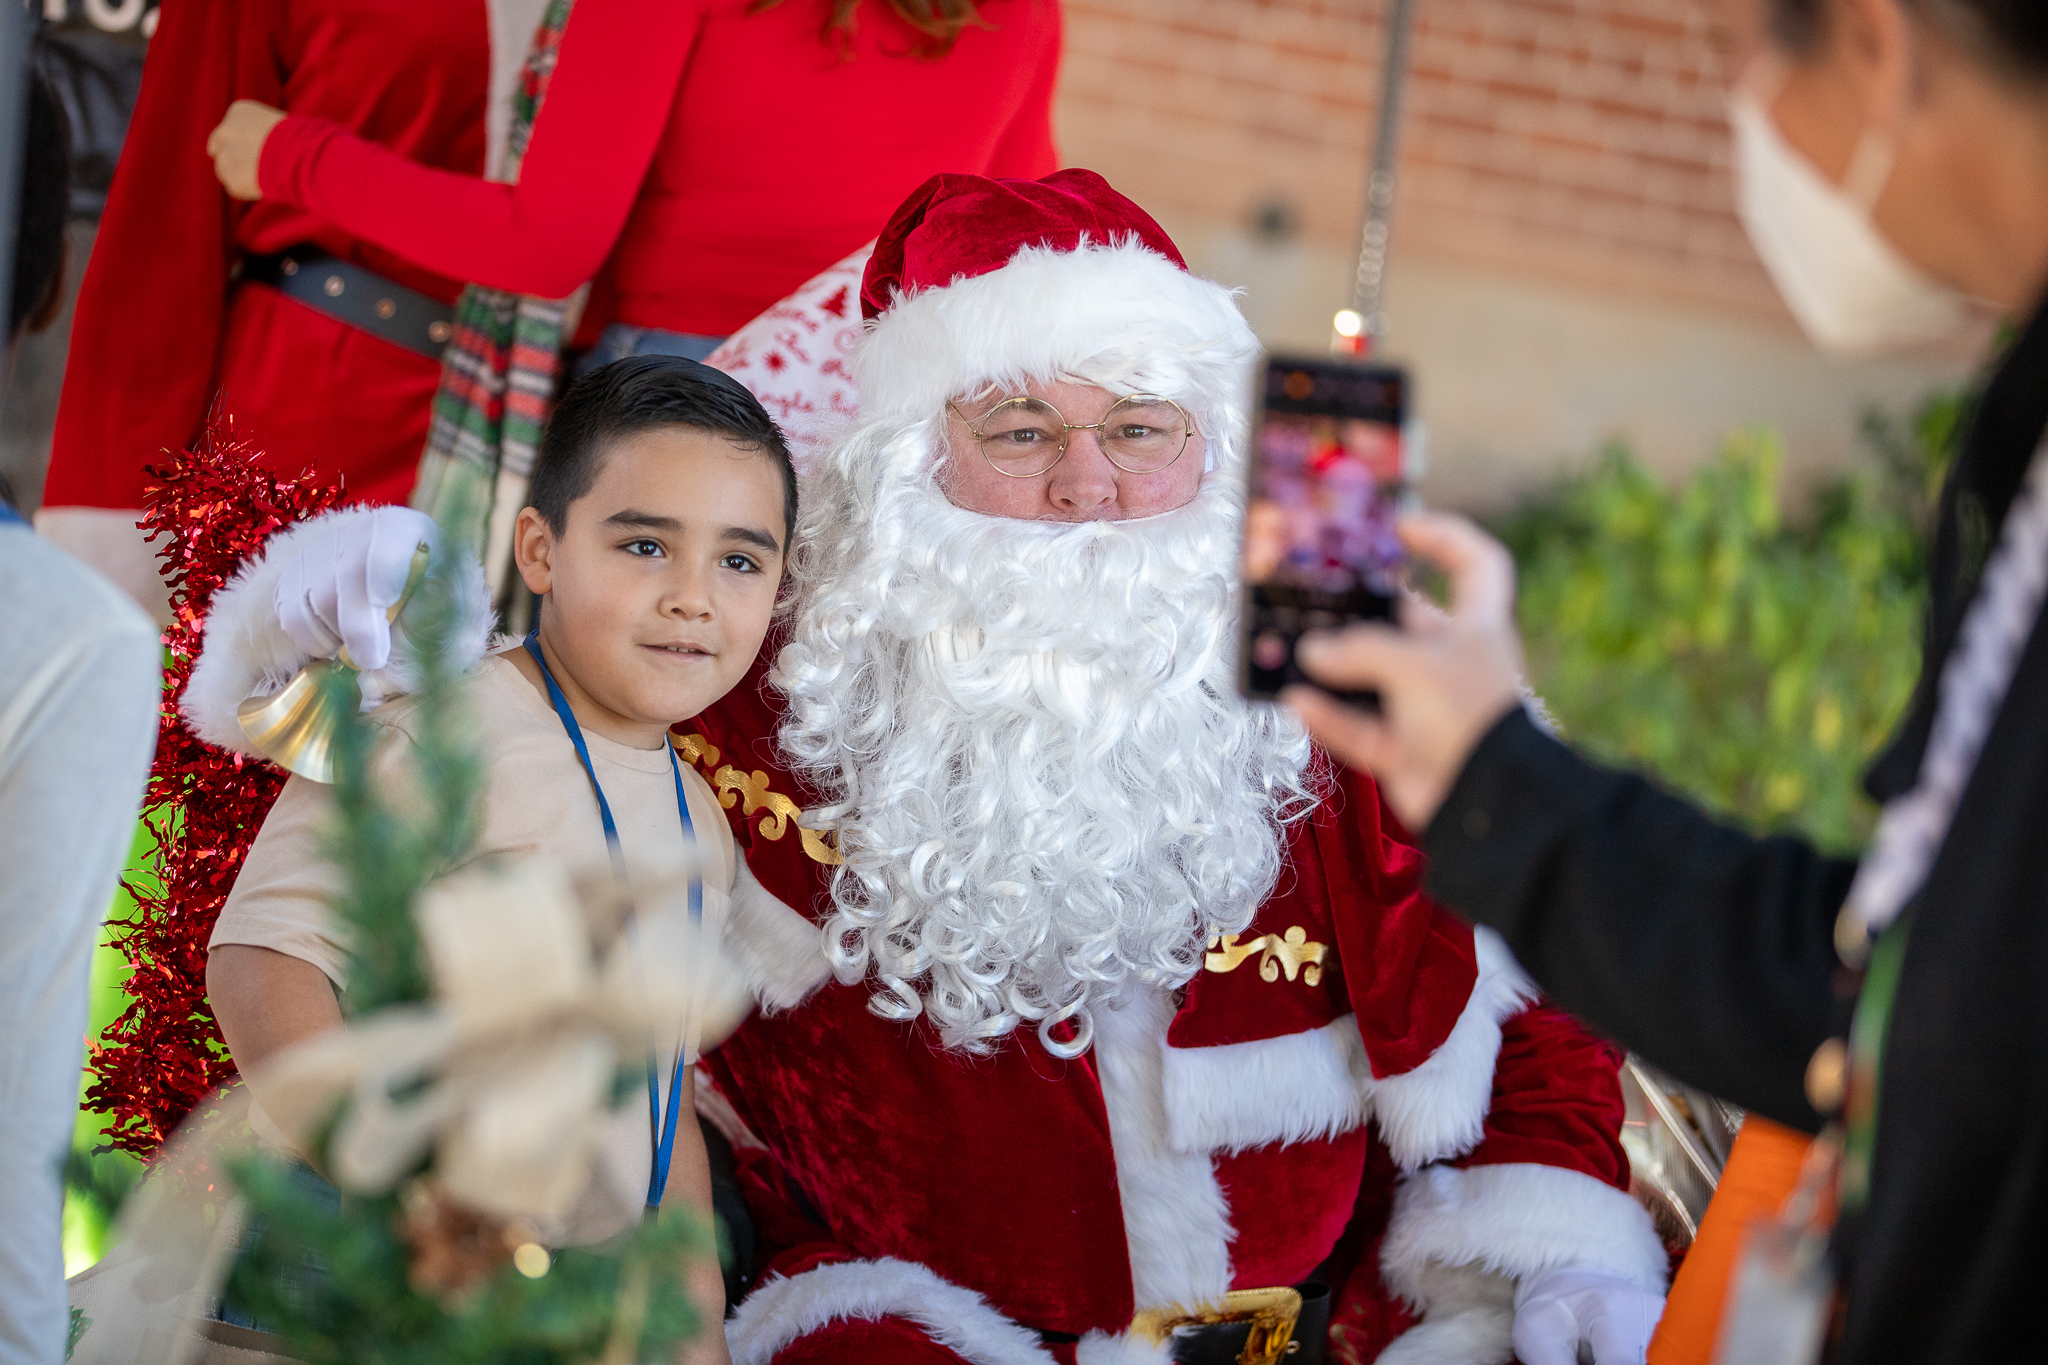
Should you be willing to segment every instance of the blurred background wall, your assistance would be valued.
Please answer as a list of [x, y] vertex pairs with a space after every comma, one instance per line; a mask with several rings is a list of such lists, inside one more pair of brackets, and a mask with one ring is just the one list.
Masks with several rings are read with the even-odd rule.
[[[1859, 456], [1858, 419], [1871, 404], [1895, 412], [1969, 372], [1972, 343], [1908, 360], [1846, 364], [1816, 355], [1778, 301], [1735, 216], [1719, 52], [1702, 12], [1689, 0], [1417, 0], [1388, 280], [1386, 356], [1411, 365], [1431, 444], [1427, 495], [1437, 503], [1498, 511], [1616, 437], [1667, 478], [1691, 470], [1736, 425], [1766, 422], [1784, 435], [1789, 482], [1801, 488], [1840, 471]], [[1057, 126], [1066, 162], [1096, 169], [1159, 216], [1200, 272], [1244, 289], [1247, 314], [1270, 346], [1326, 347], [1332, 311], [1348, 303], [1375, 112], [1386, 0], [1070, 0]]]
[[[1841, 470], [1858, 457], [1857, 420], [1872, 405], [1895, 412], [1969, 373], [1971, 343], [1902, 362], [1842, 364], [1813, 353], [1775, 297], [1734, 216], [1719, 56], [1705, 18], [1691, 0], [1417, 0], [1387, 299], [1392, 327], [1385, 353], [1412, 366], [1433, 456], [1427, 494], [1439, 503], [1497, 512], [1617, 437], [1667, 478], [1691, 470], [1732, 427], [1763, 421], [1783, 434], [1795, 490]], [[1057, 129], [1067, 164], [1094, 167], [1157, 214], [1201, 272], [1244, 289], [1247, 313], [1270, 346], [1323, 348], [1332, 312], [1349, 300], [1388, 0], [1069, 0]], [[68, 72], [74, 125], [90, 129], [69, 273], [75, 291], [120, 136], [154, 0], [39, 0]], [[28, 342], [0, 422], [0, 466], [28, 508], [37, 504], [69, 327], [68, 310], [55, 329]]]

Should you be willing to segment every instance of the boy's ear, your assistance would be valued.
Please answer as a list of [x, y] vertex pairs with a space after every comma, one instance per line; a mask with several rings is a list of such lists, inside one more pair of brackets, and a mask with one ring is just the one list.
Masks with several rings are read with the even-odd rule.
[[545, 597], [552, 587], [552, 557], [556, 544], [554, 535], [546, 519], [538, 509], [528, 505], [518, 514], [513, 533], [513, 549], [515, 564], [527, 588], [537, 597]]

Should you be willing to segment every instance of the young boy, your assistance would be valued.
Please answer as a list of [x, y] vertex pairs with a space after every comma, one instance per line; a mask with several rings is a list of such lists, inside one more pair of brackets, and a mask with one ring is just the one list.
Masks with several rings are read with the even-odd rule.
[[[541, 603], [536, 638], [490, 653], [462, 685], [489, 754], [480, 837], [471, 858], [546, 856], [573, 869], [604, 867], [614, 855], [603, 812], [616, 824], [616, 852], [635, 867], [673, 865], [686, 847], [677, 784], [681, 783], [700, 857], [705, 935], [774, 933], [795, 916], [752, 880], [710, 786], [670, 754], [669, 726], [694, 716], [739, 681], [756, 657], [769, 623], [796, 514], [795, 479], [782, 437], [755, 398], [729, 377], [688, 360], [655, 356], [624, 359], [591, 372], [569, 388], [548, 425], [515, 535], [516, 566]], [[349, 961], [324, 909], [336, 877], [319, 852], [332, 790], [294, 776], [270, 813], [212, 935], [208, 991], [228, 1046], [246, 1071], [289, 1044], [342, 1022], [336, 996]], [[665, 1194], [708, 1208], [711, 1188], [705, 1147], [690, 1104], [693, 1054], [676, 1063], [673, 1046], [658, 1068], [664, 1117], [672, 1075], [682, 1094]], [[373, 711], [379, 780], [402, 784], [416, 714], [402, 698]], [[571, 1228], [562, 1240], [586, 1240], [618, 1229]], [[639, 1159], [653, 1168], [653, 1141], [642, 1141]]]

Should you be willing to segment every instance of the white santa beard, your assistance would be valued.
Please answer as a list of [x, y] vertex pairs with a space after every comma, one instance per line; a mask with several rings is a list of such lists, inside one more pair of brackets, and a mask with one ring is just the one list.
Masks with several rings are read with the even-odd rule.
[[[835, 879], [827, 948], [841, 981], [876, 978], [875, 1010], [893, 1018], [929, 1017], [947, 1045], [978, 1050], [1032, 1019], [1049, 1049], [1076, 1056], [1092, 1041], [1090, 1007], [1110, 1002], [1127, 983], [1176, 988], [1192, 976], [1208, 938], [1246, 928], [1281, 867], [1280, 825], [1310, 808], [1307, 738], [1285, 712], [1243, 702], [1235, 692], [1234, 585], [1238, 519], [1233, 500], [1209, 488], [1184, 510], [1140, 521], [1056, 525], [985, 516], [951, 506], [929, 481], [847, 497], [826, 472], [820, 508], [805, 519], [820, 543], [774, 681], [790, 697], [782, 748], [826, 797], [847, 861]], [[1065, 1018], [1078, 1030], [1063, 1044], [1050, 1031]]]

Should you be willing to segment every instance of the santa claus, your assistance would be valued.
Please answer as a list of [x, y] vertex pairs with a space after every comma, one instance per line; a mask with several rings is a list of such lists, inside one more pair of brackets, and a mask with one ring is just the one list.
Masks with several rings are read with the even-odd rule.
[[[1244, 1329], [1206, 1323], [1235, 1291], [1329, 1283], [1332, 1359], [1571, 1365], [1585, 1345], [1600, 1365], [1639, 1362], [1661, 1304], [1666, 1255], [1627, 1186], [1617, 1052], [1541, 1001], [1506, 952], [1423, 897], [1419, 856], [1363, 776], [1332, 771], [1285, 710], [1241, 701], [1233, 681], [1238, 539], [1253, 338], [1227, 290], [1191, 274], [1160, 226], [1090, 171], [1063, 171], [1035, 183], [941, 174], [920, 188], [885, 229], [861, 283], [868, 326], [853, 356], [862, 414], [822, 455], [805, 487], [786, 632], [756, 672], [676, 742], [720, 792], [755, 876], [787, 906], [787, 935], [735, 947], [769, 1004], [707, 1059], [761, 1246], [757, 1283], [726, 1326], [739, 1364], [1235, 1360]], [[306, 644], [380, 660], [386, 651], [369, 530], [342, 527], [313, 570], [284, 575], [287, 615]]]

